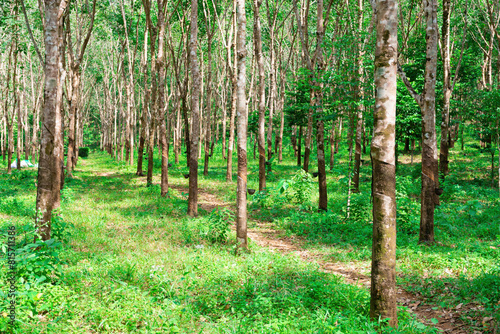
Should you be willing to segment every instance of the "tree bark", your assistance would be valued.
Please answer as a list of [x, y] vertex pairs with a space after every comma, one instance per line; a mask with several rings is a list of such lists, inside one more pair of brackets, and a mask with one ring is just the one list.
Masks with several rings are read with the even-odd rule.
[[238, 135], [238, 169], [237, 192], [237, 250], [248, 250], [247, 229], [247, 145], [248, 115], [246, 101], [246, 66], [245, 62], [247, 53], [245, 44], [246, 34], [245, 0], [237, 0], [237, 44], [236, 48], [237, 60], [237, 91]]
[[374, 129], [371, 147], [371, 155], [373, 166], [372, 179], [373, 219], [373, 234], [372, 257], [370, 317], [374, 320], [389, 318], [389, 326], [397, 327], [396, 287], [395, 280], [396, 248], [396, 212], [395, 189], [395, 157], [394, 152], [395, 140], [397, 69], [397, 21], [398, 17], [397, 2], [393, 0], [377, 0], [377, 38], [375, 54], [375, 96]]
[[254, 20], [254, 49], [255, 57], [258, 69], [259, 78], [258, 95], [258, 108], [259, 112], [258, 127], [258, 141], [259, 163], [259, 191], [263, 191], [266, 187], [266, 168], [265, 164], [266, 162], [265, 139], [265, 111], [266, 107], [265, 90], [265, 77], [264, 62], [262, 48], [262, 44], [261, 27], [259, 10], [263, 0], [253, 0]]
[[210, 10], [205, 9], [205, 19], [208, 42], [207, 58], [208, 58], [207, 64], [208, 70], [207, 80], [206, 99], [207, 100], [206, 107], [206, 113], [205, 117], [206, 121], [205, 139], [204, 152], [204, 171], [203, 173], [206, 177], [208, 174], [209, 164], [209, 160], [211, 155], [210, 148], [212, 140], [211, 121], [212, 95], [212, 41], [215, 31], [215, 25], [209, 16]]
[[[234, 67], [233, 69], [229, 63], [232, 84], [231, 105], [230, 123], [230, 127], [229, 140], [227, 151], [227, 164], [226, 181], [231, 183], [232, 179], [232, 155], [234, 144], [234, 135], [235, 119], [237, 104], [237, 71], [236, 64], [237, 60], [236, 49], [236, 33], [234, 34], [233, 49], [233, 63]], [[236, 30], [236, 10], [237, 0], [235, 0], [233, 10], [233, 25]], [[228, 62], [230, 63], [230, 53], [228, 50]]]
[[436, 193], [436, 188], [438, 188], [438, 171], [437, 148], [435, 121], [435, 92], [436, 82], [437, 60], [438, 28], [437, 30], [437, 0], [424, 0], [424, 9], [427, 23], [426, 36], [427, 43], [426, 52], [425, 82], [421, 100], [422, 120], [422, 180], [421, 203], [421, 216], [419, 242], [429, 244], [434, 243], [434, 216], [435, 206], [438, 200]]
[[165, 35], [166, 25], [165, 14], [166, 0], [158, 0], [158, 22], [157, 24], [159, 29], [158, 50], [157, 59], [155, 63], [157, 69], [154, 71], [158, 73], [158, 94], [156, 106], [157, 106], [156, 114], [158, 115], [159, 127], [159, 137], [161, 153], [161, 196], [163, 197], [168, 196], [169, 185], [168, 184], [168, 144], [165, 117], [165, 86], [166, 75], [165, 52]]
[[198, 0], [191, 0], [191, 15], [190, 36], [189, 45], [190, 69], [192, 80], [191, 107], [192, 129], [190, 140], [189, 171], [189, 186], [188, 209], [188, 215], [193, 216], [197, 216], [198, 212], [198, 153], [199, 155], [198, 149], [200, 133], [199, 114], [199, 101], [200, 97], [201, 81], [197, 55], [198, 17]]
[[62, 125], [60, 103], [62, 97], [59, 93], [59, 87], [62, 83], [59, 70], [61, 31], [62, 19], [67, 3], [63, 0], [45, 0], [45, 23], [44, 36], [46, 53], [44, 66], [45, 78], [44, 83], [45, 87], [43, 113], [43, 125], [41, 133], [41, 144], [38, 174], [36, 208], [36, 225], [40, 238], [45, 241], [51, 239], [51, 225], [52, 211], [58, 206], [61, 183], [61, 167], [63, 163], [62, 138]]
[[[315, 95], [315, 102], [317, 134], [317, 151], [318, 173], [319, 198], [318, 211], [326, 211], [328, 205], [327, 194], [326, 170], [324, 140], [324, 133], [323, 108], [323, 84], [316, 82], [317, 87], [317, 91]], [[321, 40], [324, 33], [323, 0], [318, 0], [317, 7], [317, 35], [319, 40]], [[322, 47], [318, 45], [316, 50], [319, 76], [321, 76], [324, 66]]]
[[146, 139], [147, 117], [149, 102], [149, 91], [147, 83], [147, 48], [148, 32], [146, 27], [144, 34], [144, 52], [141, 61], [141, 65], [143, 77], [143, 84], [145, 89], [142, 107], [141, 123], [140, 124], [141, 129], [139, 141], [138, 152], [138, 159], [136, 175], [139, 176], [144, 176], [143, 171], [143, 161], [144, 147]]
[[[358, 42], [357, 49], [358, 47], [357, 71], [358, 77], [356, 81], [357, 83], [357, 100], [359, 101], [357, 107], [357, 112], [355, 144], [355, 159], [353, 175], [353, 192], [358, 193], [359, 191], [360, 165], [361, 157], [361, 146], [363, 127], [363, 110], [364, 106], [362, 102], [364, 98], [364, 83], [363, 76], [364, 72], [363, 67], [363, 59], [364, 53], [362, 40], [361, 36], [358, 36]], [[363, 30], [363, 0], [358, 0], [358, 31], [360, 34]]]
[[443, 0], [443, 12], [442, 35], [443, 74], [443, 104], [441, 128], [441, 135], [439, 161], [439, 169], [444, 178], [449, 172], [448, 166], [449, 144], [449, 132], [450, 110], [450, 101], [452, 92], [451, 88], [450, 69], [450, 31], [451, 1], [449, 0]]

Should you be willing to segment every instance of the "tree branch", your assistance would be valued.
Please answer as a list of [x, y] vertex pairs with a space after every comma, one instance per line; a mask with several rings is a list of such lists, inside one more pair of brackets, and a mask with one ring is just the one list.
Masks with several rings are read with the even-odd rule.
[[44, 60], [42, 56], [38, 46], [34, 38], [33, 33], [30, 26], [26, 11], [24, 0], [21, 0], [22, 9], [24, 16], [26, 25], [32, 42], [39, 59], [42, 66], [44, 66]]
[[80, 53], [78, 60], [78, 64], [79, 63], [82, 61], [84, 53], [89, 41], [93, 28], [95, 15], [96, 7], [96, 0], [93, 1], [93, 6], [91, 19], [90, 26], [83, 44], [81, 48]]
[[421, 95], [417, 93], [412, 85], [409, 81], [400, 64], [398, 60], [397, 65], [397, 67], [398, 73], [408, 90], [419, 106], [421, 106], [422, 100]]

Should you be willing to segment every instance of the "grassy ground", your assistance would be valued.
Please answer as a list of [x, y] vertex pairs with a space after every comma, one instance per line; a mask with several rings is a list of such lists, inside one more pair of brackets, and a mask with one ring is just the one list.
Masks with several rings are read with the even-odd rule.
[[[340, 277], [320, 272], [317, 265], [261, 248], [251, 242], [252, 253], [237, 257], [233, 255], [235, 235], [230, 232], [228, 242], [210, 243], [218, 229], [224, 231], [226, 218], [209, 212], [213, 205], [202, 205], [199, 219], [186, 219], [188, 180], [181, 176], [187, 172], [184, 161], [170, 169], [169, 182], [175, 186], [167, 200], [159, 196], [158, 175], [152, 188], [145, 188], [145, 179], [134, 176], [134, 168], [94, 151], [88, 159], [80, 159], [74, 179], [67, 181], [62, 196], [62, 209], [53, 224], [55, 242], [34, 252], [32, 225], [36, 192], [36, 170], [25, 170], [7, 175], [0, 161], [0, 217], [2, 232], [1, 245], [6, 243], [6, 228], [12, 224], [17, 227], [18, 261], [17, 333], [160, 333], [376, 333], [377, 324], [369, 321], [369, 292], [363, 288], [346, 284]], [[398, 171], [398, 284], [427, 298], [428, 302], [446, 308], [453, 307], [466, 310], [464, 317], [473, 330], [491, 330], [499, 320], [500, 296], [500, 208], [497, 189], [490, 188], [488, 180], [488, 156], [470, 147], [465, 153], [455, 149], [441, 205], [436, 212], [436, 237], [438, 244], [430, 247], [418, 246], [419, 192], [419, 165], [400, 164]], [[309, 175], [302, 175], [291, 156], [279, 165], [274, 163], [268, 178], [268, 192], [250, 197], [250, 228], [259, 222], [271, 222], [274, 228], [306, 238], [308, 249], [329, 260], [354, 263], [360, 271], [369, 269], [371, 242], [370, 193], [370, 166], [363, 166], [361, 193], [352, 195], [348, 219], [346, 210], [348, 177], [347, 153], [337, 155], [337, 163], [328, 175], [330, 214], [316, 214], [316, 185]], [[208, 177], [200, 176], [200, 187], [224, 203], [235, 204], [236, 184], [225, 183], [225, 162], [218, 158], [212, 162]], [[435, 331], [415, 321], [411, 314], [401, 309], [399, 333], [427, 333]], [[2, 261], [0, 275], [0, 331], [6, 330], [6, 262]], [[249, 188], [258, 188], [258, 161], [250, 159]]]

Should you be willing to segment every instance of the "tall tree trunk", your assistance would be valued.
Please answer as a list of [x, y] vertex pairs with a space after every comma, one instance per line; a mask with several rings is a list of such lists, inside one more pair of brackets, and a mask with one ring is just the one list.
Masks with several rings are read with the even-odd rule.
[[144, 147], [146, 139], [147, 117], [149, 102], [149, 91], [147, 81], [147, 48], [148, 32], [145, 28], [144, 37], [144, 53], [141, 62], [145, 91], [142, 106], [141, 124], [140, 125], [141, 129], [139, 141], [138, 152], [138, 159], [136, 175], [139, 176], [143, 176], [143, 161]]
[[[235, 120], [237, 104], [237, 71], [236, 64], [237, 60], [236, 49], [236, 33], [234, 34], [233, 49], [233, 64], [234, 68], [231, 69], [232, 92], [231, 97], [231, 103], [230, 126], [229, 141], [227, 151], [227, 164], [226, 181], [231, 182], [232, 180], [232, 154], [234, 146], [234, 134]], [[236, 6], [238, 0], [234, 0], [233, 15], [233, 24], [236, 31]], [[230, 64], [230, 52], [228, 52], [228, 61]], [[228, 65], [231, 66], [231, 64]]]
[[233, 85], [233, 91], [232, 95], [234, 96], [234, 98], [232, 97], [232, 105], [231, 109], [229, 133], [229, 138], [227, 150], [227, 166], [226, 181], [231, 182], [232, 180], [232, 154], [234, 146], [234, 133], [235, 123], [236, 105], [236, 101], [235, 88]]
[[371, 155], [373, 166], [372, 176], [373, 228], [370, 316], [374, 320], [389, 318], [389, 326], [397, 327], [396, 285], [395, 280], [396, 248], [396, 212], [395, 189], [395, 143], [397, 56], [397, 21], [398, 17], [397, 4], [395, 0], [381, 1], [377, 0], [377, 38], [375, 54], [375, 94], [374, 129], [371, 147]]
[[[309, 163], [311, 151], [312, 134], [313, 130], [313, 110], [314, 109], [310, 108], [308, 114], [308, 119], [306, 136], [305, 141], [305, 148], [304, 157], [303, 168], [307, 173], [309, 170]], [[315, 92], [311, 89], [310, 96], [310, 105], [312, 106], [315, 100]]]
[[23, 94], [18, 90], [17, 90], [15, 99], [17, 103], [16, 102], [17, 118], [17, 147], [16, 151], [17, 155], [17, 170], [21, 171], [21, 162], [22, 140], [22, 118], [21, 111], [23, 107]]
[[246, 27], [245, 4], [245, 0], [237, 0], [237, 44], [236, 48], [237, 60], [237, 96], [238, 130], [238, 169], [237, 192], [237, 251], [243, 249], [248, 250], [247, 231], [247, 142], [248, 120], [248, 114], [246, 102], [246, 54], [247, 54], [245, 41], [246, 39]]
[[302, 142], [303, 128], [300, 124], [299, 126], [299, 130], [298, 145], [297, 152], [298, 150], [297, 159], [297, 166], [301, 166], [302, 165], [301, 161], [302, 155]]
[[192, 129], [190, 141], [189, 170], [189, 186], [188, 209], [188, 215], [193, 216], [197, 216], [198, 212], [198, 153], [199, 155], [198, 149], [200, 134], [200, 122], [199, 117], [201, 81], [197, 55], [198, 17], [198, 0], [191, 0], [191, 17], [190, 34], [189, 47], [190, 69], [192, 80], [191, 107]]
[[[358, 77], [356, 81], [357, 83], [357, 98], [360, 102], [357, 106], [356, 134], [355, 139], [355, 159], [353, 175], [353, 192], [359, 192], [359, 187], [361, 152], [361, 146], [363, 127], [363, 110], [364, 106], [362, 102], [364, 98], [364, 83], [363, 76], [364, 72], [363, 67], [363, 58], [364, 52], [363, 48], [362, 37], [358, 35], [358, 43], [357, 48], [358, 48], [357, 71]], [[358, 31], [360, 35], [363, 30], [363, 0], [358, 0]]]
[[427, 25], [426, 34], [427, 45], [426, 50], [426, 59], [425, 80], [424, 89], [422, 95], [422, 185], [421, 198], [421, 214], [419, 243], [424, 243], [429, 244], [434, 243], [434, 216], [435, 206], [438, 200], [436, 193], [436, 188], [438, 188], [438, 171], [437, 148], [435, 121], [435, 92], [436, 82], [437, 60], [438, 28], [437, 30], [437, 0], [424, 0], [425, 5], [424, 9], [426, 16]]
[[295, 125], [292, 126], [291, 138], [291, 142], [294, 152], [294, 157], [297, 157], [298, 152], [297, 141], [297, 136], [296, 138], [297, 130], [297, 126]]
[[212, 96], [212, 40], [214, 33], [213, 29], [209, 23], [210, 19], [206, 17], [206, 23], [208, 42], [208, 47], [207, 54], [208, 60], [207, 64], [208, 70], [207, 87], [207, 91], [206, 116], [205, 114], [206, 122], [205, 139], [204, 152], [204, 175], [207, 176], [208, 174], [209, 163], [209, 159], [211, 155], [210, 151], [210, 147], [212, 139], [211, 124], [211, 118]]
[[284, 73], [282, 70], [280, 99], [278, 103], [278, 109], [280, 113], [280, 125], [278, 141], [278, 161], [280, 164], [283, 160], [283, 139], [284, 127], [285, 115], [284, 111], [285, 95], [285, 80]]
[[437, 61], [438, 27], [437, 29], [437, 0], [424, 0], [424, 9], [426, 20], [426, 62], [424, 78], [424, 88], [419, 96], [398, 64], [398, 70], [402, 78], [410, 93], [419, 105], [421, 109], [422, 119], [422, 164], [421, 211], [419, 243], [431, 244], [434, 243], [434, 216], [435, 206], [440, 202], [436, 191], [439, 185], [436, 132], [435, 125], [435, 93], [436, 83]]
[[258, 140], [259, 162], [259, 191], [263, 191], [266, 187], [266, 170], [265, 131], [265, 111], [266, 107], [265, 92], [265, 77], [264, 62], [262, 48], [261, 26], [259, 10], [263, 0], [253, 0], [254, 20], [254, 47], [255, 57], [258, 69], [259, 78], [258, 95], [258, 108], [259, 112], [258, 127]]
[[[327, 200], [327, 192], [326, 171], [325, 160], [324, 137], [324, 133], [323, 108], [323, 84], [316, 82], [317, 87], [317, 91], [315, 95], [315, 107], [317, 119], [316, 123], [317, 129], [317, 150], [318, 172], [319, 200], [319, 205], [318, 207], [319, 211], [326, 211], [328, 203]], [[324, 33], [323, 0], [318, 0], [317, 9], [317, 37], [321, 40]], [[318, 46], [316, 52], [318, 56], [317, 62], [319, 66], [319, 75], [320, 77], [324, 67], [324, 63], [321, 46]]]
[[158, 0], [158, 24], [159, 30], [158, 49], [158, 53], [155, 72], [159, 74], [158, 81], [158, 99], [156, 104], [157, 106], [156, 114], [158, 115], [159, 125], [159, 139], [161, 151], [161, 196], [164, 197], [168, 195], [169, 186], [168, 183], [168, 146], [165, 116], [165, 83], [166, 77], [165, 54], [165, 33], [166, 27], [165, 14], [166, 0]]
[[70, 74], [72, 89], [69, 112], [69, 119], [68, 142], [67, 161], [66, 172], [68, 177], [72, 178], [72, 172], [74, 168], [75, 143], [76, 127], [76, 114], [78, 110], [81, 73], [79, 64], [71, 69], [71, 74]]
[[267, 146], [268, 160], [272, 159], [273, 151], [272, 153], [273, 133], [273, 122], [274, 112], [276, 101], [276, 80], [275, 51], [274, 47], [275, 43], [274, 24], [270, 25], [270, 43], [269, 47], [270, 57], [270, 71], [269, 76], [270, 80], [270, 84], [269, 91], [270, 89], [269, 104], [269, 115], [267, 133]]
[[451, 1], [449, 0], [443, 0], [443, 12], [442, 35], [443, 74], [443, 105], [441, 127], [441, 135], [439, 161], [439, 169], [444, 178], [449, 172], [448, 164], [449, 148], [449, 132], [450, 110], [450, 102], [452, 91], [450, 73], [450, 25], [451, 7], [450, 9]]
[[225, 98], [222, 102], [222, 109], [223, 113], [222, 118], [222, 158], [225, 159], [226, 159], [226, 144], [227, 138], [226, 140], [227, 125], [226, 127], [227, 121], [227, 106]]
[[62, 124], [60, 106], [61, 95], [59, 95], [59, 88], [61, 84], [59, 67], [61, 43], [60, 44], [62, 19], [58, 15], [65, 11], [66, 2], [59, 0], [45, 0], [45, 20], [44, 39], [46, 52], [44, 70], [45, 75], [44, 86], [43, 126], [41, 133], [41, 146], [38, 172], [36, 208], [36, 226], [41, 239], [45, 241], [51, 239], [51, 223], [52, 211], [58, 207], [63, 158], [63, 154], [61, 142]]

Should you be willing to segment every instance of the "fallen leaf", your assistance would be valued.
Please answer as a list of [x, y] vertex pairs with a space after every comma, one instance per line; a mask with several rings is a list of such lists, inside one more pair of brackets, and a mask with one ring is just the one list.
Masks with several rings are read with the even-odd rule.
[[460, 309], [463, 305], [463, 303], [458, 304], [455, 308], [457, 309]]
[[413, 304], [408, 305], [412, 308], [413, 309], [417, 308], [420, 303], [421, 302], [417, 302]]

